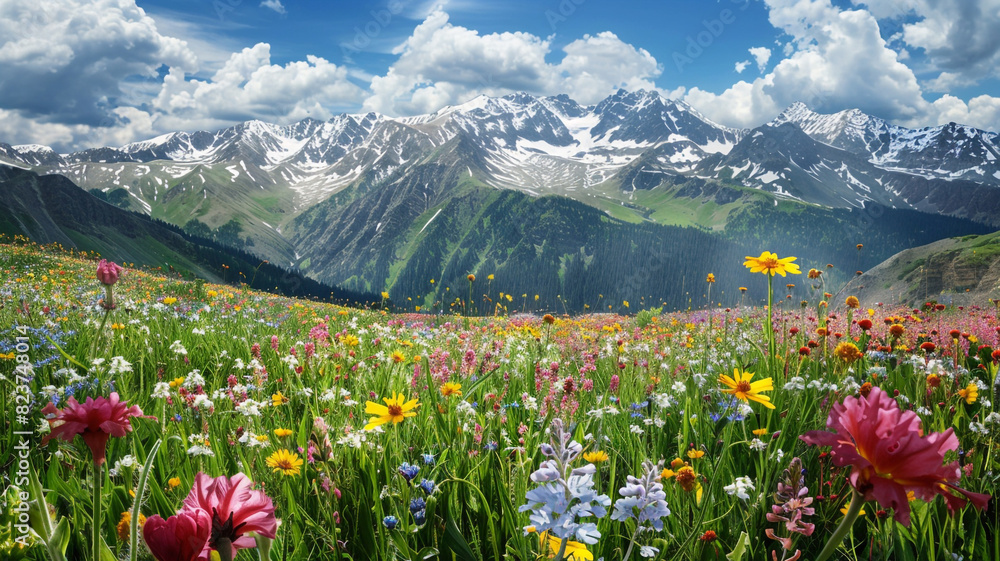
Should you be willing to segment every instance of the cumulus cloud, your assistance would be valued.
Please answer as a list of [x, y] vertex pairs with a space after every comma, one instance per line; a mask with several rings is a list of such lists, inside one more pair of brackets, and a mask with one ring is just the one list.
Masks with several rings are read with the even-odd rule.
[[[904, 124], [914, 124], [926, 121], [930, 108], [911, 69], [898, 60], [897, 53], [888, 47], [880, 35], [876, 19], [867, 10], [839, 10], [827, 0], [767, 0], [770, 23], [792, 37], [793, 52], [776, 64], [770, 73], [751, 82], [741, 81], [718, 95], [693, 87], [684, 99], [714, 120], [733, 126], [756, 126], [774, 117], [784, 108], [796, 101], [804, 101], [818, 111], [833, 112], [853, 107]], [[754, 54], [759, 63], [765, 59], [763, 50]]]
[[259, 6], [261, 7], [270, 9], [280, 14], [286, 14], [286, 8], [282, 4], [280, 0], [263, 0]]
[[744, 61], [736, 62], [735, 65], [735, 72], [738, 73], [742, 73], [750, 63], [749, 59]]
[[111, 125], [117, 118], [111, 109], [119, 103], [123, 93], [121, 85], [127, 78], [136, 76], [155, 77], [160, 66], [165, 65], [189, 72], [197, 70], [197, 58], [184, 42], [158, 33], [155, 22], [131, 0], [5, 0], [0, 5], [0, 106], [10, 111], [20, 111], [25, 117], [68, 124]]
[[763, 73], [766, 67], [772, 53], [770, 49], [766, 47], [752, 47], [748, 51], [754, 59], [758, 68], [759, 72]]
[[478, 31], [451, 24], [447, 13], [436, 9], [416, 28], [407, 40], [392, 52], [399, 56], [384, 75], [374, 77], [371, 82], [371, 95], [364, 103], [365, 108], [393, 115], [428, 113], [450, 104], [461, 103], [479, 94], [500, 95], [520, 91], [543, 95], [565, 93], [584, 104], [596, 102], [619, 88], [634, 89], [656, 89], [653, 79], [661, 73], [661, 67], [649, 52], [626, 43], [610, 32], [587, 35], [564, 46], [562, 60], [555, 64], [545, 61], [552, 48], [550, 41], [524, 32], [509, 32], [480, 35]]
[[912, 49], [922, 49], [934, 69], [941, 73], [929, 87], [939, 91], [945, 91], [952, 87], [978, 84], [982, 79], [1000, 76], [1000, 20], [1000, 0], [968, 0], [957, 2], [945, 2], [922, 0], [911, 0], [914, 7], [913, 11], [920, 20], [903, 25], [903, 41]]
[[305, 61], [294, 61], [283, 66], [270, 64], [270, 46], [264, 42], [235, 54], [208, 80], [186, 78], [181, 71], [172, 69], [164, 78], [162, 89], [151, 104], [157, 115], [158, 126], [177, 129], [212, 128], [243, 120], [258, 119], [281, 122], [300, 120], [307, 117], [326, 119], [332, 116], [331, 108], [359, 104], [364, 91], [347, 79], [347, 70], [322, 58], [309, 55]]

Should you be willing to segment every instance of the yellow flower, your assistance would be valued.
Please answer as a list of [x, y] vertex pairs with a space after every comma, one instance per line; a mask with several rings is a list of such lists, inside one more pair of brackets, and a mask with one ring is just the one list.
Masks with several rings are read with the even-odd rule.
[[775, 407], [770, 401], [769, 397], [760, 394], [760, 392], [769, 391], [773, 390], [772, 378], [769, 377], [755, 382], [749, 382], [755, 374], [746, 372], [740, 372], [739, 369], [734, 369], [734, 378], [724, 374], [719, 375], [718, 381], [729, 388], [721, 391], [731, 394], [742, 401], [747, 401], [751, 400], [762, 404], [769, 409], [774, 409]]
[[355, 335], [347, 334], [341, 338], [341, 342], [347, 346], [351, 346], [351, 347], [359, 345], [359, 340]]
[[364, 430], [370, 430], [375, 427], [390, 422], [397, 424], [401, 422], [406, 418], [417, 416], [413, 409], [419, 406], [417, 397], [407, 402], [403, 395], [394, 393], [392, 398], [388, 397], [383, 398], [385, 405], [370, 401], [366, 401], [366, 406], [365, 413], [376, 416], [365, 425]]
[[779, 274], [784, 277], [787, 273], [796, 274], [800, 274], [799, 266], [790, 262], [797, 260], [796, 256], [779, 259], [776, 254], [765, 251], [758, 257], [746, 256], [744, 266], [751, 269], [751, 273], [761, 273], [770, 275]]
[[[564, 552], [563, 559], [567, 561], [593, 561], [593, 554], [588, 550], [584, 544], [576, 541], [568, 540]], [[561, 539], [546, 532], [539, 534], [540, 545], [544, 546], [546, 556], [550, 559], [554, 558], [561, 548], [562, 544]]]
[[859, 359], [863, 356], [857, 346], [852, 343], [844, 341], [838, 344], [834, 351], [834, 354], [849, 364]]
[[173, 489], [181, 485], [181, 481], [179, 477], [173, 477], [168, 480], [168, 485], [170, 489]]
[[389, 293], [386, 291], [382, 291], [381, 293], [381, 297], [384, 299], [388, 299], [389, 297]]
[[974, 383], [970, 383], [963, 389], [958, 390], [958, 395], [965, 400], [967, 404], [972, 404], [977, 400], [978, 396], [978, 386]]
[[[130, 538], [131, 512], [129, 510], [122, 513], [121, 518], [116, 528], [119, 539], [123, 542], [128, 542]], [[146, 521], [146, 517], [141, 513], [139, 514], [138, 523], [139, 531], [141, 534], [142, 528]]]
[[274, 407], [277, 407], [289, 401], [287, 397], [282, 394], [279, 390], [277, 393], [272, 395], [272, 402]]
[[162, 300], [163, 304], [167, 305], [171, 305], [177, 302], [177, 298], [173, 297], [167, 297]]
[[440, 387], [440, 392], [442, 396], [447, 397], [452, 395], [461, 396], [462, 394], [461, 388], [461, 384], [452, 382], [447, 382]]
[[273, 431], [275, 435], [279, 438], [289, 436], [294, 433], [292, 430], [284, 428], [278, 428]]
[[583, 455], [584, 460], [588, 462], [596, 464], [601, 463], [606, 461], [610, 458], [607, 453], [603, 451], [591, 451], [593, 452], [588, 452]]
[[677, 474], [672, 469], [668, 468], [664, 468], [660, 473], [660, 477], [663, 479], [668, 479], [673, 477]]
[[405, 361], [405, 357], [402, 353], [398, 351], [394, 351], [391, 355], [391, 359], [392, 359], [394, 363], [400, 363], [404, 361]]
[[691, 459], [698, 459], [704, 456], [705, 452], [702, 450], [696, 450], [692, 449], [687, 451], [687, 457]]
[[185, 379], [184, 377], [178, 377], [169, 383], [170, 388], [176, 388], [180, 386], [184, 383]]
[[487, 279], [491, 281], [494, 280], [494, 276], [493, 274], [489, 274], [487, 278]]
[[710, 273], [707, 276], [706, 281], [709, 283], [714, 283], [716, 282], [714, 274]]
[[762, 436], [768, 433], [769, 432], [768, 428], [764, 427], [762, 428], [756, 429], [751, 432], [756, 436]]
[[270, 467], [276, 472], [280, 472], [284, 475], [298, 475], [303, 464], [303, 460], [296, 454], [284, 449], [280, 449], [267, 458], [266, 463]]
[[852, 309], [856, 309], [860, 307], [860, 303], [857, 297], [852, 295], [847, 297], [845, 301], [846, 306]]
[[[846, 516], [848, 509], [847, 505], [846, 505], [842, 507], [841, 506], [840, 512], [844, 515]], [[866, 513], [864, 509], [862, 508], [859, 513], [859, 516], [864, 516]]]

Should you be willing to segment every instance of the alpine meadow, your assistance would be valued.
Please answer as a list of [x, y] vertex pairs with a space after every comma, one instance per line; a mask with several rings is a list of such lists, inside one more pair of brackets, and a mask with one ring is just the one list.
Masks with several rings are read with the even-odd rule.
[[1000, 554], [1000, 176], [1000, 14], [995, 1], [743, 0], [684, 2], [393, 0], [351, 3], [218, 0], [0, 0], [0, 459], [0, 560], [21, 561], [996, 561]]

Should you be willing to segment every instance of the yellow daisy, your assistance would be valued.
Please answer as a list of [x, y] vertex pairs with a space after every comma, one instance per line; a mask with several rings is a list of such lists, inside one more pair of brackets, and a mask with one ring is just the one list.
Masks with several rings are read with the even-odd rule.
[[285, 449], [275, 451], [266, 461], [267, 465], [272, 468], [276, 472], [280, 472], [284, 475], [298, 475], [304, 462], [297, 454]]
[[402, 422], [405, 418], [417, 416], [413, 410], [419, 406], [417, 397], [407, 402], [403, 395], [394, 392], [392, 397], [384, 397], [385, 405], [370, 401], [366, 401], [366, 406], [365, 413], [377, 416], [370, 419], [363, 430], [370, 430], [375, 427], [387, 423], [391, 422], [395, 424]]
[[744, 266], [751, 269], [751, 273], [761, 273], [770, 275], [779, 274], [784, 277], [786, 273], [797, 274], [801, 274], [797, 264], [790, 263], [798, 258], [794, 257], [778, 258], [776, 254], [765, 251], [758, 257], [746, 256]]
[[718, 381], [730, 389], [722, 389], [723, 393], [728, 393], [743, 401], [754, 401], [762, 404], [769, 409], [774, 409], [775, 407], [770, 401], [769, 397], [760, 394], [760, 392], [769, 391], [773, 390], [772, 378], [769, 377], [755, 382], [750, 382], [754, 375], [753, 373], [745, 372], [740, 372], [739, 369], [734, 369], [734, 378], [724, 374], [719, 375]]

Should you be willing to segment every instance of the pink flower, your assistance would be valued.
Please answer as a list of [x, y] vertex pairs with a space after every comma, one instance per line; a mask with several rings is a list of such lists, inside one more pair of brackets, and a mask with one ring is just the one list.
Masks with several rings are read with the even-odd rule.
[[[853, 466], [849, 478], [852, 485], [866, 500], [876, 500], [883, 506], [893, 508], [895, 520], [908, 526], [910, 521], [910, 509], [907, 498], [907, 491], [913, 491], [915, 496], [928, 501], [940, 493], [951, 511], [964, 507], [968, 500], [979, 509], [985, 509], [991, 496], [966, 491], [955, 486], [962, 476], [957, 462], [943, 464], [945, 452], [959, 448], [953, 429], [924, 436], [920, 427], [920, 420], [913, 411], [901, 411], [894, 399], [876, 386], [867, 397], [847, 397], [843, 403], [835, 404], [828, 418], [827, 427], [837, 432], [811, 431], [799, 437], [806, 443], [821, 446], [830, 446], [834, 464], [838, 466]], [[956, 491], [964, 497], [946, 491], [946, 487]]]
[[70, 397], [65, 408], [59, 411], [51, 401], [42, 411], [51, 426], [51, 432], [42, 439], [43, 446], [52, 438], [60, 438], [71, 443], [76, 435], [80, 434], [91, 451], [95, 465], [102, 465], [105, 461], [107, 441], [111, 436], [122, 437], [132, 430], [129, 417], [156, 418], [144, 415], [138, 406], [127, 407], [126, 402], [120, 401], [119, 394], [113, 391], [108, 398], [100, 397], [96, 399], [88, 397], [83, 405], [78, 403], [74, 397]]
[[97, 266], [96, 275], [98, 280], [105, 285], [111, 286], [115, 284], [118, 280], [120, 272], [123, 270], [120, 266], [113, 262], [102, 259]]
[[210, 514], [202, 510], [185, 510], [165, 520], [158, 515], [154, 515], [148, 518], [143, 528], [143, 538], [155, 558], [159, 561], [195, 561], [200, 557], [210, 537], [212, 530], [212, 522]]
[[246, 534], [252, 532], [274, 540], [277, 526], [272, 499], [262, 492], [251, 489], [251, 482], [242, 472], [230, 478], [224, 476], [212, 478], [203, 473], [198, 473], [195, 478], [194, 485], [189, 494], [184, 501], [182, 511], [203, 510], [211, 516], [211, 535], [202, 554], [202, 559], [207, 559], [211, 549], [216, 548], [220, 540], [228, 540], [232, 545], [234, 552], [242, 548], [252, 548], [256, 546], [255, 540]]

